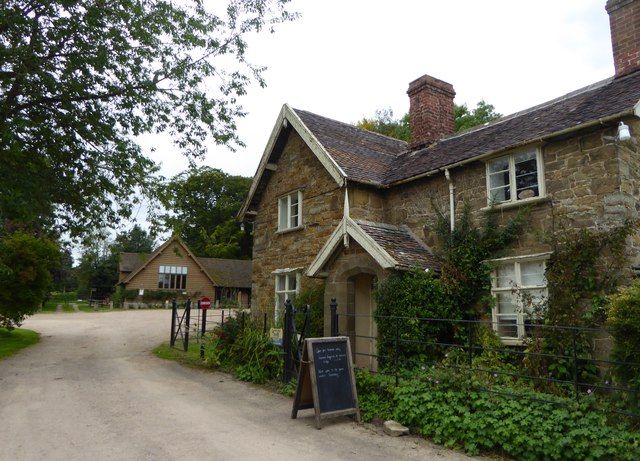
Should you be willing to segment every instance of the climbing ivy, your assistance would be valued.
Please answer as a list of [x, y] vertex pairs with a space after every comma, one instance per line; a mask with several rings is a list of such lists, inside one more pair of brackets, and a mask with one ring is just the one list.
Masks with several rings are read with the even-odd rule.
[[[541, 307], [544, 328], [533, 329], [533, 336], [528, 341], [527, 350], [541, 355], [530, 355], [524, 363], [531, 373], [546, 375], [558, 380], [576, 381], [587, 384], [597, 380], [598, 370], [593, 361], [594, 355], [591, 333], [581, 328], [602, 326], [606, 319], [607, 296], [615, 292], [627, 261], [625, 254], [625, 241], [637, 227], [636, 221], [627, 221], [616, 227], [602, 230], [585, 228], [576, 230], [568, 228], [557, 229], [544, 239], [554, 249], [547, 264], [546, 273], [548, 297]], [[578, 358], [578, 368], [574, 368], [573, 355]]]
[[[453, 322], [430, 322], [416, 318], [447, 319], [477, 319], [485, 315], [492, 302], [490, 295], [490, 267], [484, 261], [497, 255], [520, 235], [527, 210], [523, 208], [503, 226], [499, 226], [497, 213], [492, 210], [484, 213], [480, 227], [475, 225], [468, 206], [464, 206], [452, 231], [448, 220], [439, 210], [435, 229], [439, 243], [437, 251], [441, 264], [439, 274], [418, 269], [406, 272], [396, 272], [378, 284], [375, 295], [378, 306], [375, 313], [378, 330], [378, 353], [382, 367], [397, 359], [402, 367], [409, 368], [419, 363], [440, 358], [444, 352], [432, 343], [465, 343], [468, 333], [467, 325]], [[394, 356], [398, 348], [398, 357]]]

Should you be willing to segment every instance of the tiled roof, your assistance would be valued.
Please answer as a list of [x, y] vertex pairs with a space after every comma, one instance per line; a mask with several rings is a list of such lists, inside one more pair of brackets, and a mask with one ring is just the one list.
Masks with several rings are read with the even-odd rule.
[[609, 117], [631, 109], [640, 99], [640, 71], [619, 79], [608, 79], [549, 102], [495, 121], [489, 124], [444, 139], [424, 149], [413, 152], [408, 152], [397, 158], [393, 166], [385, 176], [384, 183], [391, 183], [482, 155], [533, 142], [552, 134], [590, 122]]
[[426, 245], [425, 245], [405, 226], [400, 227], [382, 223], [375, 223], [367, 221], [355, 220], [358, 225], [365, 232], [381, 247], [392, 257], [396, 260], [399, 265], [408, 268], [414, 267], [427, 268], [438, 270], [440, 265], [437, 259]]
[[408, 143], [359, 128], [302, 110], [294, 109], [296, 113], [325, 149], [350, 179], [360, 182], [378, 184], [382, 183], [386, 174], [392, 166], [394, 159], [408, 148]]
[[141, 253], [120, 253], [119, 262], [119, 272], [132, 272], [139, 268], [149, 257], [149, 254]]
[[252, 261], [248, 260], [221, 259], [219, 258], [205, 258], [199, 257], [198, 260], [205, 269], [211, 278], [220, 286], [238, 288], [251, 288], [252, 266]]
[[565, 130], [632, 110], [640, 99], [640, 71], [621, 78], [611, 78], [573, 92], [551, 101], [497, 120], [488, 124], [444, 138], [426, 148], [414, 151], [409, 151], [407, 143], [389, 138], [305, 111], [295, 109], [296, 113], [351, 181], [384, 186], [469, 159], [533, 142]]

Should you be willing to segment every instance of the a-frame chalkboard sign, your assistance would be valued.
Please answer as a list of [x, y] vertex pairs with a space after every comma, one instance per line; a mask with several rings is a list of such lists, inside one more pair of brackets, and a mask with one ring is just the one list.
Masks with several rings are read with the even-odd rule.
[[303, 348], [302, 361], [300, 368], [291, 417], [295, 419], [299, 410], [314, 408], [316, 428], [321, 429], [321, 419], [346, 415], [354, 415], [356, 420], [360, 422], [360, 415], [349, 339], [345, 337], [330, 337], [326, 338], [310, 338], [305, 340]]

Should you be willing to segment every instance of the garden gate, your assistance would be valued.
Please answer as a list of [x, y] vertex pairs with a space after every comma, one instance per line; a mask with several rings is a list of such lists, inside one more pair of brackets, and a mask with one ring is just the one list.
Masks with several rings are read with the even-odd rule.
[[176, 340], [180, 337], [184, 351], [188, 351], [191, 308], [191, 302], [190, 298], [185, 301], [183, 309], [180, 314], [179, 309], [178, 302], [174, 299], [172, 302], [172, 318], [171, 325], [170, 346], [175, 347]]

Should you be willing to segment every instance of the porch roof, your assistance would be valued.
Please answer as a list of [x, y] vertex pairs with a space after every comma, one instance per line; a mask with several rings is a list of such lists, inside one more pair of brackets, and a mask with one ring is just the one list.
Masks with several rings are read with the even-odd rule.
[[339, 224], [307, 270], [307, 275], [312, 277], [321, 275], [323, 268], [344, 241], [346, 235], [354, 239], [382, 268], [391, 269], [407, 270], [415, 267], [438, 271], [440, 266], [437, 258], [423, 242], [405, 226], [396, 226], [384, 223], [379, 223], [362, 220], [354, 220], [346, 215]]

